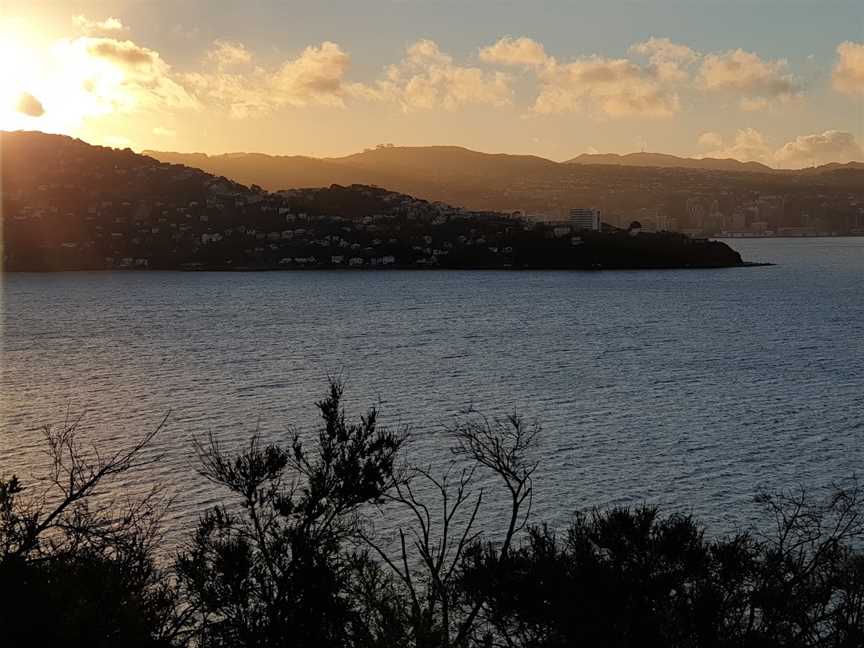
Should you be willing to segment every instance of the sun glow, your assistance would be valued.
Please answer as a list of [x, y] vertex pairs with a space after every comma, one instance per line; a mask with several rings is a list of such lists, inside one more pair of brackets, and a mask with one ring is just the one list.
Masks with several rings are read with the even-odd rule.
[[36, 95], [41, 85], [39, 66], [35, 49], [25, 36], [26, 32], [18, 25], [0, 25], [0, 60], [4, 61], [4, 65], [0, 68], [0, 129], [9, 130], [32, 127], [44, 113], [44, 108]]
[[85, 37], [47, 41], [38, 37], [21, 21], [0, 24], [0, 56], [6, 64], [0, 68], [0, 130], [36, 130], [74, 135], [89, 119], [132, 108], [136, 99], [126, 88], [126, 76], [123, 69], [109, 61], [92, 55], [90, 51], [91, 40]]

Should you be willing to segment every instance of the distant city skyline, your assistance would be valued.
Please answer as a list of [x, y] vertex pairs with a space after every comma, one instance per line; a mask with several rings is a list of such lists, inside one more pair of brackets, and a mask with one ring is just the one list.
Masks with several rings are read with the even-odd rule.
[[107, 146], [214, 153], [245, 151], [287, 155], [337, 156], [385, 143], [408, 146], [457, 145], [481, 151], [532, 154], [560, 161], [591, 152], [626, 154], [642, 150], [692, 157], [728, 157], [786, 168], [864, 159], [864, 8], [859, 1], [757, 0], [730, 3], [717, 0], [626, 2], [391, 0], [299, 2], [199, 0], [168, 2], [164, 0], [15, 0], [4, 3], [0, 17], [0, 128], [64, 133]]

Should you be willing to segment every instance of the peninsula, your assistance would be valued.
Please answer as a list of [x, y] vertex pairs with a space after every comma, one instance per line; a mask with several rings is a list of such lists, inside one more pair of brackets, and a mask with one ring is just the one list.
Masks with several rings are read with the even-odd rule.
[[135, 152], [94, 146], [73, 138], [39, 133], [11, 132], [2, 134], [3, 268], [8, 271], [48, 271], [122, 269], [257, 270], [326, 268], [556, 269], [720, 268], [747, 265], [727, 244], [677, 233], [640, 231], [637, 223], [626, 229], [603, 225], [596, 231], [581, 230], [566, 223], [536, 222], [511, 213], [472, 211], [367, 185], [337, 186], [268, 191], [256, 185], [248, 186], [186, 166], [164, 163]]

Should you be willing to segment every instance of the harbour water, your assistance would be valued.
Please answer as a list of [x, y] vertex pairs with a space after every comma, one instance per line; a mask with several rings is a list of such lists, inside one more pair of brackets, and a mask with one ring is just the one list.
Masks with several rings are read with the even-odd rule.
[[440, 466], [449, 461], [447, 429], [469, 405], [493, 417], [516, 411], [541, 424], [534, 517], [562, 526], [575, 509], [654, 503], [668, 510], [696, 513], [715, 532], [733, 531], [753, 523], [755, 490], [827, 485], [864, 469], [864, 238], [827, 239], [755, 239], [730, 241], [746, 260], [774, 262], [776, 266], [725, 270], [609, 272], [443, 272], [123, 273], [9, 274], [2, 277], [2, 344], [0, 354], [0, 476], [16, 473], [28, 483], [38, 480], [45, 463], [40, 427], [81, 415], [84, 439], [106, 449], [126, 445], [169, 415], [167, 427], [148, 451], [164, 455], [158, 463], [126, 476], [117, 486], [135, 494], [159, 483], [176, 497], [166, 521], [169, 537], [178, 541], [219, 494], [196, 473], [192, 440], [211, 432], [229, 447], [242, 445], [257, 428], [266, 440], [286, 441], [291, 430], [312, 431], [316, 422], [314, 402], [324, 394], [328, 375], [346, 380], [349, 415], [377, 403], [383, 423], [411, 428], [410, 458], [416, 463]]

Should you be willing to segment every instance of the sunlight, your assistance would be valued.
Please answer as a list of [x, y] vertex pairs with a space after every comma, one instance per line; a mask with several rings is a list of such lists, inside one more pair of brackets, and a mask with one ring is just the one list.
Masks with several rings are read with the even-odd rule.
[[54, 133], [73, 134], [80, 128], [85, 120], [132, 108], [137, 98], [126, 85], [127, 80], [122, 69], [110, 61], [92, 56], [88, 48], [90, 42], [88, 38], [61, 39], [53, 41], [42, 39], [22, 21], [0, 23], [0, 58], [14, 63], [0, 67], [0, 130], [37, 130]]
[[3, 24], [0, 28], [0, 60], [11, 63], [0, 67], [0, 129], [7, 130], [23, 128], [34, 123], [40, 111], [34, 96], [35, 88], [40, 85], [38, 66], [35, 53], [24, 35], [26, 31], [22, 30], [18, 24], [12, 26]]

